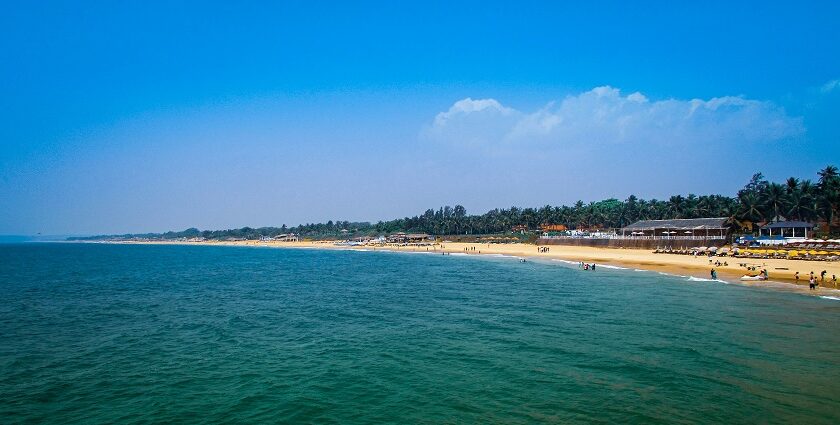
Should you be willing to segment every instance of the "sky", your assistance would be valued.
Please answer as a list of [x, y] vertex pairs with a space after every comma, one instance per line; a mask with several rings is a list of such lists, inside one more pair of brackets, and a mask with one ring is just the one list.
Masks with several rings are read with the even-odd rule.
[[374, 221], [417, 215], [430, 208], [461, 203], [472, 214], [499, 207], [556, 205], [630, 196], [662, 199], [674, 194], [734, 194], [757, 171], [776, 181], [791, 176], [814, 179], [818, 170], [840, 159], [840, 2], [580, 2], [572, 5], [555, 2], [353, 2], [346, 4], [199, 2], [18, 2], [6, 5], [0, 17], [0, 234], [92, 234], [291, 225], [331, 220]]

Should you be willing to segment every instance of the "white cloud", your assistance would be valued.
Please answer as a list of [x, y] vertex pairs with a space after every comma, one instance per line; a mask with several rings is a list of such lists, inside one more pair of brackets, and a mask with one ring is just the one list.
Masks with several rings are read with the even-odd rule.
[[825, 94], [825, 93], [829, 93], [839, 88], [840, 88], [840, 79], [835, 79], [830, 81], [829, 81], [823, 85], [820, 89], [821, 92]]
[[425, 134], [434, 140], [460, 144], [493, 146], [537, 143], [563, 146], [600, 145], [616, 143], [634, 143], [668, 145], [684, 145], [716, 143], [728, 144], [773, 141], [799, 136], [804, 132], [801, 118], [788, 116], [782, 108], [770, 102], [727, 96], [707, 100], [697, 99], [687, 100], [671, 99], [652, 101], [639, 92], [623, 96], [618, 88], [603, 86], [548, 104], [535, 112], [523, 112], [503, 105], [495, 99], [466, 99], [456, 102], [448, 111], [439, 113]]

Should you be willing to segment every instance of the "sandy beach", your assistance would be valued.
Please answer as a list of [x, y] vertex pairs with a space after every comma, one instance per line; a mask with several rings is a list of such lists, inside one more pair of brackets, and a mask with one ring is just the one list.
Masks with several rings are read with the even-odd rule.
[[[537, 245], [512, 243], [505, 244], [439, 243], [431, 246], [395, 245], [376, 245], [356, 246], [338, 245], [333, 241], [269, 242], [253, 241], [226, 241], [180, 242], [119, 242], [126, 243], [176, 244], [225, 246], [257, 246], [283, 248], [351, 249], [385, 250], [399, 252], [424, 252], [457, 253], [472, 255], [498, 254], [527, 258], [559, 259], [570, 261], [611, 265], [708, 279], [712, 268], [716, 269], [719, 279], [741, 283], [748, 286], [768, 287], [777, 286], [783, 289], [822, 294], [838, 295], [838, 291], [831, 282], [832, 275], [840, 276], [840, 263], [836, 262], [777, 259], [759, 259], [724, 257], [712, 257], [700, 256], [654, 253], [648, 250], [552, 245], [548, 252], [540, 252]], [[738, 279], [746, 273], [756, 274], [745, 267], [767, 270], [770, 278], [767, 282], [743, 282]], [[813, 271], [819, 283], [820, 272], [826, 270], [826, 280], [815, 292], [808, 289], [809, 274]], [[794, 276], [797, 271], [800, 276], [797, 286], [791, 285], [797, 283]], [[716, 266], [712, 263], [719, 262], [727, 265]]]

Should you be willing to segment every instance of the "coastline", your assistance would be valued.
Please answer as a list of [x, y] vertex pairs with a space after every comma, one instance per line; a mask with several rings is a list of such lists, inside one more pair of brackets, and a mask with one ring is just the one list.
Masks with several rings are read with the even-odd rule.
[[[602, 264], [709, 280], [711, 267], [715, 268], [719, 279], [747, 286], [780, 289], [815, 295], [825, 295], [840, 296], [840, 290], [834, 288], [830, 281], [832, 275], [840, 275], [840, 263], [782, 259], [754, 259], [727, 257], [712, 257], [712, 261], [727, 262], [727, 266], [712, 266], [708, 257], [672, 254], [656, 254], [647, 250], [585, 247], [577, 246], [551, 245], [549, 252], [539, 252], [537, 245], [515, 243], [497, 244], [487, 244], [444, 242], [430, 246], [370, 245], [338, 245], [333, 241], [269, 242], [253, 241], [210, 241], [198, 242], [176, 241], [106, 241], [102, 242], [80, 242], [87, 243], [224, 246], [285, 248], [301, 248], [411, 252], [458, 253], [468, 255], [503, 255], [533, 259], [558, 260]], [[761, 282], [739, 281], [740, 277], [748, 272], [745, 267], [738, 266], [745, 263], [758, 269], [767, 268], [770, 277], [768, 281]], [[813, 291], [808, 288], [809, 273], [813, 270], [819, 282], [819, 275], [822, 270], [827, 270], [826, 283]], [[793, 278], [796, 271], [800, 274], [799, 285]]]

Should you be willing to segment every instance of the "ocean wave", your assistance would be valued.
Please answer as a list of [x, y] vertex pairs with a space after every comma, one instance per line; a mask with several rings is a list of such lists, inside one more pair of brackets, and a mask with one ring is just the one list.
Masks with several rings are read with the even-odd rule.
[[493, 253], [491, 254], [484, 254], [488, 257], [505, 258], [512, 258], [521, 259], [521, 257], [505, 254]]
[[560, 259], [552, 259], [552, 261], [559, 262], [567, 264], [575, 265], [579, 265], [581, 263], [578, 261], [572, 261]]
[[599, 268], [603, 268], [621, 270], [630, 270], [627, 268], [618, 266], [603, 264], [596, 264], [596, 269]]
[[820, 296], [820, 298], [827, 299], [831, 300], [840, 301], [840, 297], [834, 296]]
[[689, 276], [687, 280], [689, 281], [698, 282], [712, 282], [727, 283], [729, 282], [719, 279], [701, 278], [699, 277]]

